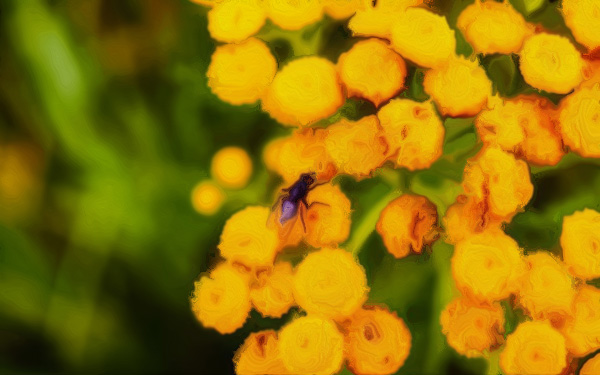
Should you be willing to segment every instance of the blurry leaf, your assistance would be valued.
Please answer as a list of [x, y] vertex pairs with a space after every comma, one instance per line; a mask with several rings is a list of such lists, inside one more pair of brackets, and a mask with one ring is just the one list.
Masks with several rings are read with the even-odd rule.
[[421, 102], [429, 99], [429, 95], [425, 91], [423, 86], [424, 76], [426, 69], [422, 68], [416, 68], [410, 67], [408, 73], [406, 80], [408, 87], [408, 89], [402, 92], [401, 97], [410, 99]]
[[518, 11], [522, 12], [525, 16], [529, 16], [536, 12], [540, 10], [547, 5], [547, 0], [512, 0], [513, 5]]
[[482, 58], [482, 64], [491, 80], [495, 89], [500, 95], [508, 97], [513, 96], [518, 88], [517, 85], [519, 79], [518, 69], [512, 55], [500, 55], [498, 56], [490, 56]]
[[455, 30], [456, 42], [456, 54], [461, 55], [468, 57], [472, 55], [473, 51], [474, 51], [472, 46], [467, 42], [464, 36], [459, 30]]

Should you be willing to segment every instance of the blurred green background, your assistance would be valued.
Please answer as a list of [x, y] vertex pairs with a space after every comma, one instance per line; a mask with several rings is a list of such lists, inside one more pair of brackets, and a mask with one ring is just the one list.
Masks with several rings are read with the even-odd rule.
[[[232, 354], [250, 332], [282, 326], [293, 312], [280, 319], [261, 319], [255, 311], [244, 327], [231, 335], [221, 335], [198, 324], [188, 306], [194, 280], [216, 262], [219, 235], [227, 217], [247, 204], [271, 205], [279, 179], [266, 171], [261, 161], [262, 148], [271, 138], [290, 133], [253, 106], [233, 107], [218, 100], [207, 87], [205, 73], [216, 43], [208, 37], [206, 9], [184, 0], [2, 0], [0, 8], [0, 373], [232, 373]], [[413, 349], [401, 374], [495, 373], [483, 359], [465, 359], [447, 347], [438, 323], [440, 311], [455, 293], [449, 269], [452, 248], [440, 241], [425, 255], [396, 260], [386, 252], [380, 238], [371, 232], [380, 210], [399, 187], [429, 196], [441, 214], [460, 192], [460, 180], [465, 161], [480, 148], [470, 119], [446, 120], [447, 133], [443, 156], [430, 170], [409, 174], [384, 168], [375, 178], [358, 182], [348, 178], [336, 178], [353, 203], [353, 243], [364, 243], [360, 256], [371, 286], [370, 301], [387, 305], [405, 319], [413, 335]], [[600, 170], [597, 162], [569, 155], [555, 168], [533, 168], [536, 193], [526, 212], [518, 215], [506, 230], [527, 249], [545, 248], [557, 252], [562, 216], [584, 207], [599, 208]], [[196, 182], [208, 178], [210, 158], [221, 146], [242, 146], [253, 157], [255, 172], [247, 189], [228, 192], [228, 200], [217, 214], [208, 218], [193, 212], [189, 195]], [[294, 46], [315, 51], [333, 60], [353, 44], [343, 23], [326, 20], [305, 33], [286, 33], [263, 31], [280, 63], [294, 56]], [[521, 79], [514, 57], [492, 56], [482, 60], [499, 93], [509, 96], [532, 91]], [[544, 23], [547, 28], [567, 33], [553, 2], [514, 2], [532, 21]], [[409, 68], [409, 89], [402, 96], [423, 100], [421, 69]], [[370, 104], [352, 99], [339, 113], [352, 119], [376, 111]], [[460, 10], [473, 1], [438, 1], [439, 9], [447, 14], [452, 27]], [[459, 35], [459, 52], [469, 54], [469, 47]]]

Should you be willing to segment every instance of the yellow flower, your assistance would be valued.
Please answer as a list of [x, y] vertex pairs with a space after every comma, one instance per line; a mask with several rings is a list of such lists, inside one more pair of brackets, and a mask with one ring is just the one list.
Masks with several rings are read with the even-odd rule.
[[337, 168], [339, 173], [344, 173], [352, 175], [358, 178], [368, 176], [385, 162], [388, 147], [379, 125], [379, 121], [375, 115], [371, 115], [362, 118], [355, 122], [344, 119], [328, 127], [325, 131], [327, 134], [325, 141], [326, 150], [333, 160]]
[[287, 373], [279, 354], [278, 340], [276, 331], [270, 330], [266, 330], [254, 333], [251, 333], [241, 346], [236, 352], [234, 359], [236, 375], [279, 375]]
[[565, 263], [569, 268], [569, 272], [575, 276], [584, 279], [592, 279], [600, 277], [600, 213], [591, 209], [585, 209], [582, 211], [578, 211], [569, 216], [564, 216], [562, 231], [560, 239], [561, 246], [563, 250], [563, 259]]
[[278, 262], [271, 270], [259, 272], [258, 277], [258, 284], [252, 287], [250, 293], [251, 300], [256, 310], [260, 312], [262, 316], [279, 318], [294, 305], [293, 288], [293, 280], [292, 267], [289, 262]]
[[340, 319], [352, 315], [366, 300], [368, 290], [366, 276], [363, 268], [357, 262], [350, 253], [342, 249], [324, 248], [308, 255], [297, 267], [294, 277], [294, 294], [297, 304], [310, 314], [318, 314], [334, 319]]
[[366, 6], [356, 11], [356, 13], [350, 20], [348, 24], [349, 29], [352, 31], [354, 36], [372, 36], [387, 39], [391, 39], [392, 28], [395, 21], [399, 14], [405, 11], [407, 7], [416, 6], [422, 4], [423, 0], [395, 0], [387, 1], [378, 0], [374, 7], [370, 1], [366, 2]]
[[504, 324], [504, 311], [499, 303], [493, 303], [491, 306], [479, 305], [466, 298], [463, 297], [452, 300], [441, 313], [440, 322], [442, 327], [442, 331], [446, 336], [449, 345], [459, 353], [468, 357], [472, 357], [483, 356], [485, 351], [492, 350], [503, 342]]
[[582, 73], [583, 69], [583, 61], [580, 54], [567, 38], [561, 36], [544, 33], [540, 33], [529, 38], [524, 42], [522, 50], [520, 52], [520, 69], [525, 81], [535, 88], [553, 93], [566, 94], [582, 82], [583, 77]]
[[249, 288], [245, 278], [235, 269], [229, 263], [221, 263], [211, 272], [209, 276], [202, 276], [200, 280], [196, 282], [193, 296], [191, 300], [192, 309], [198, 320], [206, 327], [215, 329], [222, 334], [232, 333], [243, 325], [246, 320], [251, 309], [251, 305], [249, 295]]
[[332, 321], [311, 315], [298, 318], [282, 328], [279, 334], [279, 345], [280, 355], [288, 372], [295, 374], [335, 374], [340, 370], [343, 359], [343, 336]]
[[350, 201], [340, 189], [339, 187], [330, 184], [326, 184], [317, 187], [308, 194], [307, 199], [307, 203], [311, 206], [308, 210], [305, 217], [305, 222], [307, 230], [305, 241], [310, 245], [317, 248], [319, 247], [335, 245], [345, 241], [348, 237], [350, 230], [351, 220], [350, 216], [351, 212], [351, 205]]
[[226, 197], [225, 194], [220, 187], [211, 181], [202, 181], [195, 186], [192, 192], [191, 197], [192, 205], [197, 212], [204, 215], [212, 215], [218, 211], [222, 205]]
[[397, 166], [413, 170], [428, 168], [441, 156], [445, 130], [440, 119], [436, 114], [434, 106], [431, 102], [421, 103], [406, 99], [393, 99], [379, 110], [378, 117], [389, 147], [390, 160], [394, 161]]
[[549, 319], [558, 325], [562, 324], [563, 320], [570, 312], [573, 299], [575, 295], [573, 281], [562, 264], [551, 256], [549, 253], [540, 251], [530, 255], [525, 258], [526, 270], [522, 280], [519, 292], [519, 302], [524, 308], [528, 315], [535, 319]]
[[231, 216], [227, 221], [223, 230], [218, 247], [223, 257], [232, 262], [237, 262], [251, 268], [272, 265], [277, 252], [279, 243], [278, 232], [266, 225], [271, 212], [269, 208], [257, 206], [249, 206]]
[[240, 42], [255, 34], [261, 29], [265, 22], [266, 18], [265, 12], [258, 0], [227, 0], [215, 5], [207, 14], [208, 20], [208, 30], [212, 38], [222, 42], [233, 43]]
[[305, 126], [332, 115], [342, 105], [344, 100], [335, 67], [329, 60], [315, 56], [302, 57], [292, 61], [277, 73], [263, 101], [263, 110], [267, 112], [276, 120], [282, 124], [294, 126]]
[[508, 375], [536, 375], [543, 374], [547, 375], [560, 374], [567, 364], [566, 359], [567, 353], [565, 347], [565, 340], [563, 336], [546, 322], [525, 322], [520, 324], [514, 332], [508, 336], [504, 350], [500, 355], [500, 366], [504, 373]]
[[508, 297], [516, 291], [518, 286], [517, 282], [523, 271], [523, 263], [518, 245], [514, 240], [499, 230], [488, 230], [481, 233], [472, 235], [456, 244], [451, 262], [452, 273], [458, 289], [465, 295], [480, 301], [497, 301]]
[[584, 285], [578, 290], [573, 303], [573, 309], [572, 316], [567, 319], [562, 331], [566, 339], [566, 343], [568, 351], [577, 357], [581, 357], [600, 349], [600, 290], [590, 285]]
[[523, 161], [515, 159], [513, 155], [494, 147], [487, 147], [473, 159], [469, 161], [464, 171], [463, 186], [466, 194], [472, 196], [476, 202], [483, 202], [488, 205], [489, 213], [504, 221], [509, 221], [516, 212], [524, 207], [532, 197], [533, 189], [527, 164]]
[[214, 94], [224, 101], [234, 105], [249, 104], [254, 103], [259, 99], [271, 83], [277, 70], [277, 62], [266, 45], [260, 40], [252, 38], [240, 44], [218, 46], [213, 54], [207, 71], [208, 85]]
[[467, 196], [461, 195], [457, 197], [457, 201], [448, 208], [443, 219], [447, 243], [454, 244], [474, 234], [482, 232], [489, 229], [500, 229], [501, 221], [489, 214], [488, 208], [485, 202], [478, 202]]
[[348, 366], [354, 374], [361, 375], [391, 374], [397, 372], [403, 365], [410, 352], [411, 344], [411, 334], [403, 320], [383, 307], [366, 307], [357, 311], [352, 317], [346, 333], [346, 354], [348, 362]]
[[265, 0], [265, 5], [269, 19], [276, 25], [285, 30], [298, 30], [321, 19], [323, 10], [322, 5], [319, 0]]
[[345, 19], [350, 17], [355, 14], [357, 10], [364, 9], [363, 0], [321, 0], [323, 7], [324, 13], [334, 19], [339, 20]]
[[376, 225], [376, 230], [381, 236], [388, 251], [397, 258], [401, 258], [409, 255], [411, 251], [417, 253], [422, 253], [423, 247], [433, 243], [437, 238], [437, 219], [438, 219], [436, 206], [423, 196], [404, 194], [387, 205], [381, 213], [380, 217]]
[[338, 66], [340, 77], [348, 92], [348, 96], [355, 96], [365, 98], [374, 103], [376, 107], [392, 97], [403, 88], [407, 72], [405, 62], [401, 57], [388, 47], [388, 44], [378, 39], [369, 39], [357, 43], [347, 52], [341, 55], [338, 61]]
[[408, 8], [403, 12], [399, 13], [396, 18], [392, 27], [391, 36], [392, 46], [399, 54], [408, 59], [421, 66], [431, 68], [439, 66], [445, 63], [450, 57], [455, 55], [456, 43], [454, 32], [449, 26], [445, 17], [437, 15], [423, 8]]
[[491, 83], [482, 67], [480, 67], [476, 60], [472, 61], [461, 57], [456, 57], [447, 61], [447, 64], [426, 72], [423, 84], [425, 91], [431, 95], [442, 115], [447, 115], [453, 117], [467, 117], [476, 115], [486, 105], [492, 89]]
[[239, 189], [247, 185], [249, 179], [252, 173], [252, 162], [248, 154], [244, 149], [237, 147], [226, 147], [219, 150], [213, 157], [211, 163], [211, 174], [221, 185], [228, 188]]
[[600, 60], [584, 60], [585, 64], [583, 72], [584, 80], [580, 85], [579, 88], [593, 87], [600, 83]]
[[580, 370], [579, 375], [596, 375], [600, 374], [600, 352], [593, 357], [587, 360]]
[[600, 83], [592, 87], [582, 88], [576, 91], [561, 101], [559, 109], [560, 111], [560, 129], [565, 145], [575, 152], [584, 157], [600, 157], [600, 114]]
[[564, 20], [566, 24], [571, 30], [576, 40], [590, 51], [600, 47], [600, 33], [596, 32], [600, 29], [600, 4], [595, 0], [562, 0], [562, 11]]
[[499, 53], [503, 54], [518, 53], [521, 48], [524, 39], [532, 33], [532, 27], [527, 25], [523, 16], [519, 13], [507, 2], [500, 3], [490, 0], [483, 2], [478, 1], [464, 9], [458, 18], [457, 26], [477, 53], [490, 54]]

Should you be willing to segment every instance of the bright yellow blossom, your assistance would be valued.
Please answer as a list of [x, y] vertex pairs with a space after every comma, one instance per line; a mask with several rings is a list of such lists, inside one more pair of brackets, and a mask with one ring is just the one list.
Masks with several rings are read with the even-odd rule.
[[351, 212], [351, 205], [350, 201], [337, 185], [326, 184], [317, 187], [308, 195], [307, 202], [310, 207], [306, 213], [305, 218], [305, 222], [307, 231], [305, 241], [310, 245], [316, 248], [335, 245], [344, 242], [348, 237], [350, 230], [351, 220], [350, 216]]
[[247, 184], [252, 172], [252, 162], [248, 154], [244, 149], [237, 147], [226, 147], [219, 150], [213, 157], [211, 163], [211, 173], [213, 177], [217, 181], [223, 186], [229, 188], [238, 189], [243, 188]]
[[571, 274], [582, 279], [592, 279], [600, 277], [600, 213], [591, 209], [585, 209], [564, 217], [560, 241], [563, 252], [563, 258], [565, 263], [568, 267]]
[[266, 15], [264, 10], [260, 3], [261, 0], [227, 0], [215, 5], [207, 14], [208, 20], [208, 30], [212, 38], [222, 42], [233, 43], [240, 42], [257, 33], [265, 23]]
[[211, 181], [202, 181], [195, 186], [191, 195], [192, 205], [197, 212], [204, 215], [212, 215], [218, 211], [222, 205], [226, 197], [225, 194], [218, 185]]
[[417, 253], [421, 253], [424, 247], [434, 242], [437, 237], [437, 211], [436, 206], [423, 196], [404, 194], [387, 205], [381, 213], [380, 217], [376, 225], [376, 230], [382, 236], [386, 249], [397, 258], [401, 258], [409, 255], [411, 251]]
[[403, 320], [395, 314], [384, 308], [378, 307], [366, 307], [357, 311], [352, 317], [346, 333], [346, 354], [348, 362], [348, 366], [354, 374], [361, 375], [393, 374], [403, 365], [410, 352], [411, 346], [411, 334]]
[[206, 327], [215, 329], [222, 334], [232, 333], [243, 325], [246, 320], [251, 309], [251, 305], [249, 295], [249, 288], [245, 278], [234, 268], [228, 263], [221, 263], [211, 272], [209, 276], [202, 276], [200, 280], [196, 282], [193, 296], [191, 300], [192, 309], [198, 320]]
[[566, 24], [571, 30], [576, 40], [590, 51], [600, 47], [600, 33], [597, 31], [600, 30], [600, 3], [596, 0], [562, 0], [562, 11], [564, 20]]
[[293, 280], [292, 267], [289, 262], [279, 262], [274, 265], [273, 269], [259, 272], [257, 284], [251, 288], [250, 295], [251, 301], [255, 308], [263, 316], [276, 317], [280, 317], [290, 309], [294, 305], [293, 288]]
[[560, 113], [560, 129], [565, 145], [575, 152], [584, 157], [600, 157], [600, 84], [596, 84], [595, 86], [582, 88], [577, 90], [573, 93], [562, 100], [559, 107]]
[[288, 372], [294, 374], [321, 374], [325, 375], [334, 374], [340, 370], [343, 359], [343, 337], [333, 322], [323, 318], [311, 315], [298, 318], [282, 328], [279, 334], [279, 349], [282, 360]]
[[558, 375], [567, 365], [566, 357], [565, 338], [547, 322], [530, 322], [521, 323], [513, 333], [508, 336], [504, 350], [500, 355], [500, 366], [504, 373], [508, 375], [537, 375], [541, 374], [550, 375]]
[[389, 48], [388, 44], [378, 39], [368, 39], [357, 43], [347, 52], [341, 55], [338, 61], [338, 66], [340, 77], [348, 92], [348, 96], [355, 96], [365, 98], [374, 103], [376, 107], [392, 97], [403, 88], [407, 72], [406, 65], [402, 57]]
[[580, 370], [579, 375], [596, 375], [600, 374], [600, 352], [593, 357], [587, 360]]
[[443, 221], [446, 237], [445, 241], [450, 244], [454, 244], [474, 234], [482, 232], [489, 229], [500, 229], [501, 221], [497, 218], [489, 213], [489, 208], [485, 201], [478, 201], [465, 195], [459, 195], [456, 201], [446, 211]]
[[264, 5], [266, 8], [269, 19], [276, 25], [286, 30], [298, 30], [321, 19], [323, 10], [320, 0], [264, 0]]
[[440, 322], [442, 327], [442, 331], [446, 336], [448, 344], [459, 353], [468, 357], [484, 356], [485, 351], [492, 350], [503, 342], [504, 324], [504, 311], [499, 303], [494, 303], [489, 306], [483, 305], [479, 305], [464, 297], [452, 300], [441, 313]]
[[341, 87], [335, 67], [329, 60], [315, 56], [302, 57], [292, 61], [277, 73], [262, 103], [264, 111], [283, 125], [298, 126], [305, 126], [332, 115], [342, 105], [344, 100]]
[[234, 357], [235, 369], [237, 375], [282, 375], [287, 373], [280, 356], [279, 351], [277, 333], [272, 330], [259, 331], [261, 332], [251, 333], [248, 337], [237, 351]]
[[266, 45], [258, 39], [252, 38], [240, 44], [234, 44], [219, 46], [213, 54], [207, 71], [208, 85], [214, 94], [227, 103], [235, 105], [255, 103], [263, 94], [273, 79], [277, 70], [277, 62]]
[[294, 277], [294, 294], [297, 304], [310, 314], [317, 314], [336, 319], [344, 318], [353, 314], [366, 300], [368, 288], [365, 272], [359, 263], [353, 258], [352, 254], [342, 249], [324, 248], [316, 252], [309, 254], [297, 267]]
[[355, 14], [359, 10], [364, 9], [364, 0], [320, 0], [323, 6], [324, 13], [334, 19], [339, 20], [348, 18]]
[[467, 117], [476, 115], [486, 104], [492, 90], [491, 82], [488, 78], [483, 68], [478, 64], [476, 60], [472, 61], [462, 57], [456, 57], [448, 60], [446, 64], [426, 72], [423, 84], [425, 91], [429, 94], [435, 102], [441, 114], [453, 117]]
[[520, 69], [525, 81], [535, 88], [553, 93], [566, 94], [582, 82], [583, 78], [583, 71], [584, 65], [580, 54], [567, 38], [557, 35], [553, 35], [545, 33], [541, 33], [527, 38], [520, 53]]
[[387, 0], [385, 1], [379, 0], [374, 7], [371, 1], [366, 2], [366, 6], [356, 11], [356, 13], [350, 20], [348, 24], [349, 29], [352, 31], [354, 36], [372, 36], [390, 40], [392, 33], [392, 28], [399, 14], [403, 12], [409, 7], [416, 6], [422, 4], [424, 0]]
[[429, 168], [441, 155], [445, 131], [443, 124], [437, 115], [432, 102], [425, 102], [421, 103], [406, 99], [393, 99], [379, 110], [377, 115], [389, 146], [390, 160], [394, 161], [397, 166], [413, 170]]
[[578, 357], [584, 356], [593, 352], [600, 348], [600, 290], [590, 285], [584, 285], [578, 290], [573, 303], [573, 310], [572, 315], [567, 319], [562, 331], [566, 339], [567, 348], [569, 352]]

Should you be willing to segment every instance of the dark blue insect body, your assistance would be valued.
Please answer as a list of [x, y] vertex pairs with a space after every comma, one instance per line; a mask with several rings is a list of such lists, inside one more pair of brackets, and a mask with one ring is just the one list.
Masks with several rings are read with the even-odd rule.
[[[298, 180], [293, 185], [288, 188], [284, 188], [283, 191], [287, 194], [283, 194], [279, 197], [278, 202], [281, 201], [281, 213], [279, 219], [280, 224], [283, 225], [287, 222], [295, 217], [300, 207], [301, 202], [307, 210], [309, 206], [306, 200], [306, 197], [309, 191], [321, 184], [315, 184], [315, 173], [303, 173]], [[303, 216], [300, 215], [304, 229], [306, 230]], [[315, 202], [311, 204], [318, 203], [320, 202]], [[277, 202], [274, 207], [277, 205]]]

